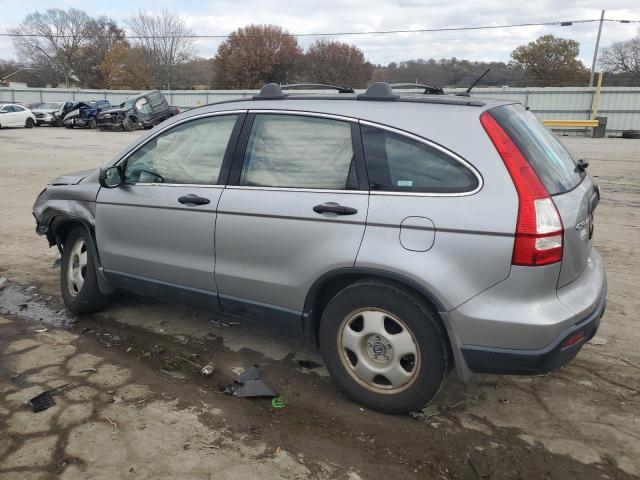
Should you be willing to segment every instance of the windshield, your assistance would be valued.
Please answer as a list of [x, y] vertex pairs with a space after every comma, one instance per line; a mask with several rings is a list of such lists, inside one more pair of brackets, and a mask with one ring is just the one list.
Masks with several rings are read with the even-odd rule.
[[52, 103], [44, 103], [38, 106], [37, 108], [40, 109], [57, 109], [61, 108], [62, 104], [63, 103], [50, 102]]
[[120, 104], [120, 108], [127, 109], [131, 109], [133, 106], [133, 100], [128, 100]]
[[491, 114], [514, 142], [534, 169], [550, 195], [557, 195], [571, 190], [580, 183], [585, 173], [577, 168], [577, 163], [553, 133], [546, 127], [529, 111], [519, 104], [513, 104], [492, 109]]

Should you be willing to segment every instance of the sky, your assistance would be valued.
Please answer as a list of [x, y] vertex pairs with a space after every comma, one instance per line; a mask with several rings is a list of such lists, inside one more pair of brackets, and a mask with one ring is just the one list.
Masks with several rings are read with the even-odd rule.
[[[17, 26], [28, 13], [54, 8], [74, 7], [84, 10], [92, 16], [107, 15], [120, 23], [128, 16], [140, 10], [152, 13], [166, 9], [179, 12], [196, 34], [223, 35], [250, 23], [279, 25], [292, 33], [315, 33], [496, 25], [519, 23], [598, 19], [603, 8], [607, 10], [605, 18], [615, 19], [640, 20], [640, 0], [539, 0], [523, 1], [501, 0], [424, 1], [416, 0], [324, 0], [320, 1], [256, 0], [102, 0], [98, 1], [78, 0], [0, 0], [0, 32]], [[517, 46], [534, 40], [541, 35], [549, 34], [577, 40], [580, 44], [580, 59], [590, 68], [598, 29], [597, 22], [565, 27], [529, 27], [463, 32], [412, 33], [332, 37], [355, 45], [363, 50], [368, 60], [378, 65], [420, 58], [456, 58], [483, 61], [509, 61], [511, 51]], [[601, 46], [640, 35], [640, 24], [604, 23]], [[199, 56], [210, 57], [215, 55], [220, 39], [198, 39]], [[0, 58], [16, 58], [10, 38], [0, 36]], [[304, 48], [319, 37], [302, 37], [300, 43]]]

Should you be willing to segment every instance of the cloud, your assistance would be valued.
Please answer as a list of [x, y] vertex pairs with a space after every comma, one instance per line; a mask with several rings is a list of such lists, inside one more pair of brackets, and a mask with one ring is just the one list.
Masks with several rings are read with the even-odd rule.
[[[165, 8], [179, 11], [197, 34], [224, 35], [235, 29], [251, 23], [269, 23], [279, 25], [293, 33], [315, 33], [489, 25], [599, 18], [602, 1], [598, 0], [582, 0], [517, 2], [502, 0], [486, 0], [482, 2], [467, 0], [455, 2], [404, 0], [373, 1], [369, 0], [327, 0], [313, 3], [288, 0], [242, 0], [211, 0], [207, 2], [191, 0], [113, 0], [109, 2], [80, 2], [72, 0], [61, 0], [60, 7], [72, 6], [85, 9], [91, 15], [107, 15], [119, 20], [141, 9], [153, 12]], [[508, 61], [510, 53], [515, 47], [548, 33], [578, 40], [581, 45], [581, 59], [590, 66], [597, 32], [597, 23], [592, 23], [565, 27], [524, 27], [511, 29], [453, 32], [352, 36], [342, 36], [336, 38], [361, 47], [370, 61], [381, 64], [417, 58], [435, 58], [454, 57], [475, 60], [493, 60]], [[50, 8], [50, 3], [43, 0], [3, 0], [0, 4], [0, 15], [6, 28], [17, 25], [29, 12]], [[638, 33], [638, 24], [605, 23], [601, 45], [630, 38]], [[607, 18], [630, 19], [640, 20], [640, 12], [637, 8], [637, 0], [615, 0], [608, 2]], [[214, 56], [221, 39], [199, 39], [197, 43], [202, 57]], [[13, 57], [13, 50], [10, 39], [0, 38], [0, 57]], [[300, 37], [300, 44], [308, 46], [315, 37]]]

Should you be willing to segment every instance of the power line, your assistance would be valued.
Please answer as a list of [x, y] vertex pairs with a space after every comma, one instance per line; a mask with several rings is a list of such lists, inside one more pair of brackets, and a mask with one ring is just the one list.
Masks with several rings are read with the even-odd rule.
[[[308, 33], [286, 34], [295, 37], [320, 37], [343, 36], [378, 35], [396, 34], [417, 33], [429, 33], [459, 31], [488, 30], [540, 26], [559, 26], [563, 27], [581, 24], [600, 22], [600, 19], [585, 19], [583, 20], [551, 21], [552, 22], [533, 22], [513, 24], [458, 27], [448, 27], [417, 29], [403, 29], [368, 31], [353, 31], [318, 33]], [[217, 39], [229, 38], [230, 34], [219, 35], [191, 34], [189, 35], [161, 36], [151, 36], [127, 35], [123, 37], [126, 39], [168, 39], [172, 38]], [[0, 37], [36, 37], [59, 38], [112, 38], [105, 36], [75, 35], [47, 35], [35, 33], [12, 33], [2, 32]], [[633, 23], [640, 23], [640, 20], [603, 19], [605, 22], [626, 24]], [[256, 38], [270, 36], [262, 34], [253, 34], [251, 35], [243, 35], [243, 37], [252, 37]]]

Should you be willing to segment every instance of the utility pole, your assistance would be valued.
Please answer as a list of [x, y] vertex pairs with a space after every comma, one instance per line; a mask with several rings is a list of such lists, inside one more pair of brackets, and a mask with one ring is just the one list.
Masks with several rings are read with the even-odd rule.
[[597, 37], [595, 47], [592, 65], [590, 74], [590, 78], [589, 87], [593, 87], [595, 72], [601, 35], [604, 20], [605, 10], [601, 10], [601, 15]]

